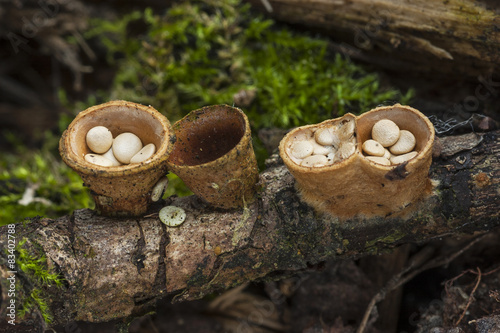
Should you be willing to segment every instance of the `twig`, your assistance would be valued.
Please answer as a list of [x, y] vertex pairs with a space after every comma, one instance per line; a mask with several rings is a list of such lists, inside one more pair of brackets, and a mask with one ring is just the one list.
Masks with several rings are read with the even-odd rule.
[[[469, 296], [468, 301], [464, 310], [462, 314], [455, 324], [455, 326], [459, 326], [458, 325], [462, 320], [472, 301], [473, 296], [481, 280], [482, 276], [486, 276], [491, 274], [499, 270], [500, 266], [496, 268], [489, 271], [485, 273], [481, 273], [481, 269], [477, 268], [477, 271], [471, 270], [470, 269], [462, 272], [462, 273], [455, 277], [447, 281], [446, 280], [445, 286], [446, 294], [449, 295], [448, 289], [450, 288], [454, 281], [455, 281], [466, 274], [469, 273], [477, 274], [478, 275], [477, 280], [475, 286], [471, 292]], [[491, 296], [491, 290], [490, 292], [490, 298]]]
[[365, 311], [361, 324], [356, 332], [360, 333], [364, 332], [373, 309], [377, 303], [384, 299], [386, 295], [412, 279], [417, 275], [429, 269], [448, 264], [466, 251], [485, 236], [484, 234], [479, 236], [470, 242], [465, 246], [451, 255], [444, 255], [430, 261], [426, 264], [404, 276], [403, 275], [411, 270], [415, 264], [412, 262], [399, 273], [394, 276], [376, 295], [374, 295]]
[[460, 274], [457, 276], [450, 279], [445, 282], [445, 287], [446, 295], [449, 296], [449, 288], [453, 285], [454, 281], [455, 281], [469, 272], [474, 272], [470, 270], [465, 270], [467, 271], [464, 271]]
[[462, 314], [455, 324], [455, 326], [459, 326], [458, 325], [461, 321], [465, 315], [472, 301], [473, 297], [474, 294], [480, 282], [481, 278], [481, 272], [479, 268], [477, 268], [477, 275], [478, 273], [477, 281], [474, 287], [469, 296], [469, 298], [465, 308], [462, 313]]
[[500, 270], [500, 266], [496, 268], [491, 270], [486, 273], [481, 274], [484, 276], [489, 275], [499, 270]]
[[[461, 277], [468, 273], [478, 274], [476, 271], [469, 269], [465, 271], [464, 271], [460, 274], [457, 276], [450, 279], [445, 282], [445, 290], [447, 294], [448, 296], [449, 294], [448, 289], [450, 288], [454, 281], [455, 281]], [[491, 274], [499, 270], [500, 268], [500, 266], [496, 268], [489, 271], [485, 273], [481, 273], [482, 276], [486, 276]]]

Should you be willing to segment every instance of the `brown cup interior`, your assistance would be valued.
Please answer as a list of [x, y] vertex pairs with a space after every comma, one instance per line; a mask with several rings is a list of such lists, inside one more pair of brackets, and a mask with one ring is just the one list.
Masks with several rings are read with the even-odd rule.
[[176, 141], [172, 152], [169, 158], [171, 163], [177, 165], [186, 165], [191, 166], [203, 164], [213, 161], [223, 156], [236, 146], [244, 136], [246, 124], [244, 116], [237, 109], [222, 105], [218, 106], [206, 107], [192, 112], [173, 126], [176, 137]]
[[360, 116], [357, 123], [357, 129], [358, 141], [360, 145], [367, 140], [371, 138], [371, 133], [373, 125], [378, 121], [382, 119], [389, 119], [395, 122], [401, 130], [408, 130], [415, 136], [416, 142], [415, 151], [420, 152], [427, 144], [431, 137], [431, 130], [428, 124], [423, 117], [415, 112], [409, 110], [402, 107], [395, 106], [395, 107], [369, 112]]
[[[70, 134], [70, 148], [76, 156], [77, 162], [81, 163], [85, 163], [84, 156], [91, 152], [86, 143], [86, 135], [89, 130], [96, 126], [105, 126], [110, 130], [114, 138], [120, 134], [126, 132], [130, 132], [138, 136], [144, 145], [151, 143], [155, 145], [158, 152], [165, 139], [169, 137], [165, 135], [165, 130], [162, 124], [152, 113], [157, 111], [146, 112], [131, 105], [109, 105], [82, 116], [79, 121], [74, 123], [73, 128]], [[119, 166], [113, 168], [121, 168], [128, 167], [129, 165]]]

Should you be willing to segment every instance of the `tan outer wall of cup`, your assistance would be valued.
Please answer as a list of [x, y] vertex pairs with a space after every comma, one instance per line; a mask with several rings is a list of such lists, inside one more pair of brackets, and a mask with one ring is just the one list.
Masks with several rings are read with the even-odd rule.
[[[64, 162], [76, 171], [90, 190], [96, 204], [96, 209], [100, 214], [108, 216], [139, 216], [145, 213], [151, 201], [151, 190], [159, 179], [167, 173], [167, 159], [172, 150], [175, 139], [171, 126], [167, 118], [152, 107], [125, 101], [112, 101], [104, 104], [97, 105], [79, 113], [61, 137], [59, 149]], [[114, 167], [104, 167], [88, 163], [84, 158], [85, 154], [90, 153], [85, 141], [86, 134], [90, 128], [100, 125], [107, 127], [112, 133], [114, 137], [124, 132], [131, 132], [140, 137], [143, 144], [154, 143], [157, 149], [153, 157], [145, 162]]]
[[[246, 116], [241, 110], [227, 105], [212, 105], [192, 112], [177, 122], [173, 126], [177, 139], [175, 146], [168, 163], [169, 170], [179, 176], [193, 193], [215, 207], [226, 209], [241, 207], [254, 200], [256, 191], [256, 184], [258, 180], [258, 168], [252, 144], [250, 125]], [[226, 133], [219, 133], [224, 129], [242, 138], [235, 137], [234, 147], [229, 146], [223, 147], [221, 152], [210, 146], [210, 142], [203, 142], [204, 139], [217, 141], [217, 136], [227, 138]], [[200, 157], [202, 164], [196, 164], [193, 158], [200, 149], [202, 145], [210, 150], [210, 154], [214, 154], [215, 159], [210, 160], [210, 156]], [[212, 127], [217, 128], [217, 131], [211, 132]], [[193, 140], [201, 145], [193, 144]], [[212, 138], [210, 133], [214, 133]]]
[[[280, 143], [280, 154], [285, 164], [297, 181], [297, 187], [304, 201], [319, 211], [328, 213], [338, 217], [345, 218], [357, 216], [402, 216], [408, 214], [419, 200], [430, 193], [431, 187], [428, 173], [432, 157], [432, 146], [434, 139], [434, 128], [428, 119], [418, 111], [410, 107], [397, 104], [393, 106], [377, 108], [358, 117], [348, 114], [341, 118], [329, 120], [319, 124], [300, 127], [288, 133]], [[296, 132], [306, 128], [314, 129], [337, 123], [343, 119], [356, 117], [356, 127], [357, 145], [355, 153], [345, 160], [330, 166], [316, 168], [299, 166], [290, 159], [285, 150], [286, 145]], [[376, 121], [383, 118], [387, 118], [396, 122], [401, 128], [412, 131], [417, 139], [417, 149], [419, 153], [415, 158], [406, 163], [396, 166], [384, 166], [370, 161], [363, 156], [361, 152], [362, 143], [371, 137], [371, 128]]]

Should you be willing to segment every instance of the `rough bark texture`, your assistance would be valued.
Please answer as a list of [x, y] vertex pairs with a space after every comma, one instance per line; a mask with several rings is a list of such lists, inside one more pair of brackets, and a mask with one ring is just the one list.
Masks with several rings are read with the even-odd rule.
[[[275, 154], [269, 162], [267, 170], [260, 174], [261, 189], [258, 200], [245, 209], [229, 211], [213, 210], [202, 203], [195, 197], [169, 198], [166, 203], [186, 209], [187, 218], [182, 226], [175, 228], [166, 227], [159, 221], [157, 212], [165, 203], [152, 208], [150, 214], [142, 218], [130, 219], [114, 219], [97, 216], [93, 211], [84, 209], [58, 219], [35, 219], [25, 225], [17, 223], [15, 236], [18, 241], [26, 237], [25, 247], [36, 255], [45, 254], [49, 268], [65, 277], [64, 287], [45, 287], [44, 291], [54, 318], [54, 325], [63, 325], [75, 321], [101, 322], [138, 316], [154, 309], [156, 301], [162, 298], [171, 298], [175, 301], [198, 299], [209, 293], [236, 286], [246, 281], [278, 279], [329, 259], [355, 258], [389, 250], [401, 244], [413, 242], [423, 242], [443, 236], [486, 231], [500, 225], [499, 211], [500, 181], [500, 131], [470, 135], [443, 140], [438, 146], [430, 174], [435, 184], [433, 194], [417, 206], [414, 215], [406, 220], [387, 217], [366, 219], [358, 218], [341, 221], [334, 217], [318, 215], [297, 197], [293, 178]], [[7, 254], [2, 251], [0, 255], [2, 306], [4, 312], [7, 299], [8, 275]], [[25, 287], [37, 284], [29, 274], [18, 271], [16, 277]], [[0, 248], [7, 248], [7, 227], [1, 227]]]
[[341, 0], [247, 0], [255, 7], [265, 11], [276, 19], [317, 29], [330, 35], [340, 42], [341, 51], [352, 56], [392, 69], [403, 70], [414, 70], [431, 74], [442, 73], [473, 77], [493, 71], [498, 74], [498, 63], [500, 59], [500, 19], [498, 2], [486, 0], [451, 0], [447, 1], [419, 0], [404, 1], [394, 0], [359, 0], [355, 1]]

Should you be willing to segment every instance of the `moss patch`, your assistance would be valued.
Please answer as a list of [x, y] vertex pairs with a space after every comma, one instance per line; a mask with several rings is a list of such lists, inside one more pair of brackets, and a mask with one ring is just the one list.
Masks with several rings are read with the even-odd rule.
[[26, 295], [22, 301], [22, 305], [18, 310], [18, 314], [20, 318], [24, 317], [26, 313], [30, 312], [34, 307], [38, 308], [43, 318], [46, 323], [51, 323], [53, 318], [49, 308], [48, 301], [44, 298], [43, 291], [46, 288], [55, 286], [60, 288], [63, 284], [63, 279], [59, 274], [51, 273], [47, 267], [46, 258], [45, 256], [38, 253], [34, 254], [24, 247], [28, 239], [24, 238], [16, 245], [16, 250], [17, 254], [16, 259], [16, 264], [19, 270], [30, 277], [30, 281], [36, 281], [36, 286], [21, 286], [25, 290], [31, 289], [30, 293]]

